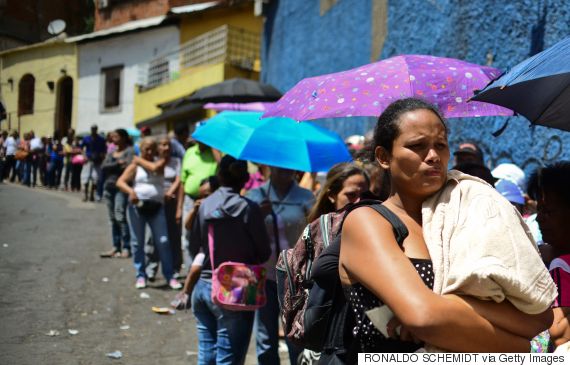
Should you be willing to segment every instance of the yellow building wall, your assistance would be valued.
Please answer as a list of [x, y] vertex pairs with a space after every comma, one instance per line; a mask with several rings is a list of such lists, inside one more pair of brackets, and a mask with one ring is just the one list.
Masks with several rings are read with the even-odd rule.
[[180, 43], [182, 44], [204, 33], [226, 24], [232, 26], [237, 27], [261, 34], [263, 23], [262, 17], [255, 17], [253, 11], [253, 4], [246, 4], [242, 8], [222, 9], [216, 9], [202, 13], [195, 14], [191, 14], [182, 18], [180, 25]]
[[[19, 129], [21, 133], [34, 130], [36, 135], [41, 136], [53, 135], [55, 124], [56, 101], [58, 81], [66, 75], [71, 77], [73, 81], [72, 127], [76, 127], [77, 113], [77, 90], [78, 86], [77, 67], [77, 50], [75, 44], [57, 43], [45, 43], [22, 48], [0, 54], [1, 64], [0, 73], [1, 97], [5, 104], [9, 117], [0, 124], [0, 129]], [[29, 114], [18, 117], [18, 85], [21, 78], [28, 73], [32, 74], [35, 79], [34, 104], [33, 114]], [[53, 81], [55, 86], [53, 92], [48, 88], [47, 81]], [[13, 88], [8, 83], [9, 79], [13, 79]], [[61, 70], [66, 70], [65, 75]]]
[[134, 120], [135, 124], [139, 122], [156, 116], [161, 114], [161, 110], [157, 105], [188, 95], [200, 88], [223, 81], [225, 73], [225, 63], [220, 64], [201, 66], [187, 70], [186, 72], [182, 73], [180, 78], [158, 87], [143, 91], [135, 90], [134, 105]]
[[[188, 95], [203, 87], [236, 77], [246, 78], [255, 80], [259, 80], [259, 72], [240, 69], [226, 64], [219, 64], [198, 66], [180, 70], [180, 78], [163, 85], [147, 90], [135, 90], [134, 107], [134, 121], [135, 125], [140, 122], [161, 114], [161, 109], [156, 105]], [[262, 17], [254, 17], [252, 4], [247, 4], [241, 7], [229, 9], [216, 9], [202, 13], [192, 14], [183, 17], [180, 24], [180, 43], [182, 44], [196, 37], [223, 25], [228, 25], [252, 31], [261, 34], [263, 22]], [[207, 116], [213, 116], [212, 112], [208, 112]]]

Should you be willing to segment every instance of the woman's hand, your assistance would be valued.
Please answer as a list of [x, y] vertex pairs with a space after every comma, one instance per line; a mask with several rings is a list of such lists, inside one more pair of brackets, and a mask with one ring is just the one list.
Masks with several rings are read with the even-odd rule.
[[393, 339], [410, 342], [418, 343], [418, 344], [422, 342], [420, 339], [413, 335], [411, 331], [407, 328], [394, 316], [386, 325], [386, 329], [389, 337]]
[[[176, 200], [178, 195], [177, 192], [178, 188], [177, 187], [173, 185], [172, 187], [165, 192], [165, 199], [170, 200]], [[178, 208], [177, 210], [177, 215], [178, 213]]]
[[570, 323], [569, 319], [570, 313], [570, 307], [559, 307], [553, 308], [554, 318], [553, 322], [549, 330], [550, 336], [555, 346], [559, 346], [569, 341], [570, 339]]
[[133, 189], [129, 194], [129, 202], [134, 205], [138, 203], [139, 201], [139, 199]]
[[194, 202], [194, 205], [187, 218], [185, 222], [184, 222], [186, 230], [191, 230], [192, 228], [193, 223], [200, 207], [202, 200], [203, 199], [199, 199]]

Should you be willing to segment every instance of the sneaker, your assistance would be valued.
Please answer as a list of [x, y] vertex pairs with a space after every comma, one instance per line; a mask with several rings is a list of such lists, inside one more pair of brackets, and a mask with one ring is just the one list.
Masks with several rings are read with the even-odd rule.
[[173, 278], [169, 280], [168, 285], [171, 289], [175, 290], [179, 290], [182, 289], [183, 285], [177, 280]]
[[135, 288], [138, 289], [142, 289], [146, 288], [146, 279], [144, 278], [137, 278], [135, 285]]

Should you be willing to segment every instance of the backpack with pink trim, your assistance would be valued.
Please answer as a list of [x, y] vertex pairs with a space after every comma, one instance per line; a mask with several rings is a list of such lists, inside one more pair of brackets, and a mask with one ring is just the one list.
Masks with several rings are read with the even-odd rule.
[[301, 236], [293, 248], [284, 250], [279, 255], [276, 266], [278, 294], [281, 319], [286, 338], [297, 345], [310, 350], [320, 351], [325, 340], [325, 336], [312, 335], [306, 336], [307, 331], [315, 334], [326, 330], [326, 319], [313, 323], [305, 323], [307, 306], [310, 290], [313, 286], [311, 275], [312, 265], [326, 247], [333, 242], [334, 238], [341, 234], [342, 224], [347, 214], [356, 207], [379, 204], [378, 200], [363, 200], [356, 204], [350, 204], [341, 210], [323, 215], [306, 226]]

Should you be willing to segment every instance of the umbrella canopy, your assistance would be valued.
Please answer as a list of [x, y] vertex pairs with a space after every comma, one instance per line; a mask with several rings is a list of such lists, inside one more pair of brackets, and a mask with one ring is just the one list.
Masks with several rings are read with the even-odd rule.
[[395, 100], [410, 97], [421, 98], [438, 106], [445, 117], [472, 117], [498, 115], [513, 115], [512, 111], [491, 104], [481, 103], [466, 103], [476, 89], [481, 89], [502, 72], [497, 69], [478, 65], [455, 59], [420, 55], [401, 55], [346, 71], [304, 79], [291, 89], [276, 103], [268, 108], [263, 117], [284, 116], [299, 120], [305, 120], [336, 117], [365, 116], [378, 116]]
[[269, 105], [273, 103], [265, 102], [253, 102], [251, 103], [208, 103], [203, 106], [204, 109], [209, 109], [219, 111], [233, 110], [234, 111], [265, 111]]
[[268, 165], [296, 170], [313, 172], [326, 171], [335, 164], [353, 160], [340, 136], [332, 132], [311, 123], [298, 123], [288, 118], [272, 118], [260, 119], [262, 114], [257, 112], [245, 112], [225, 111], [208, 120], [193, 133], [192, 137], [198, 141], [229, 154], [238, 159], [247, 160]]
[[129, 135], [129, 136], [134, 137], [140, 137], [141, 135], [141, 133], [139, 129], [135, 128], [127, 128], [126, 130]]
[[491, 83], [475, 96], [472, 100], [482, 101], [507, 107], [524, 116], [532, 123], [569, 131], [570, 129], [570, 36], [562, 41], [549, 48], [518, 64], [510, 71]]
[[202, 88], [197, 91], [187, 99], [188, 101], [205, 103], [209, 102], [216, 103], [228, 102], [235, 103], [245, 103], [263, 101], [276, 101], [283, 95], [271, 85], [261, 83], [257, 81], [240, 78], [234, 78]]

